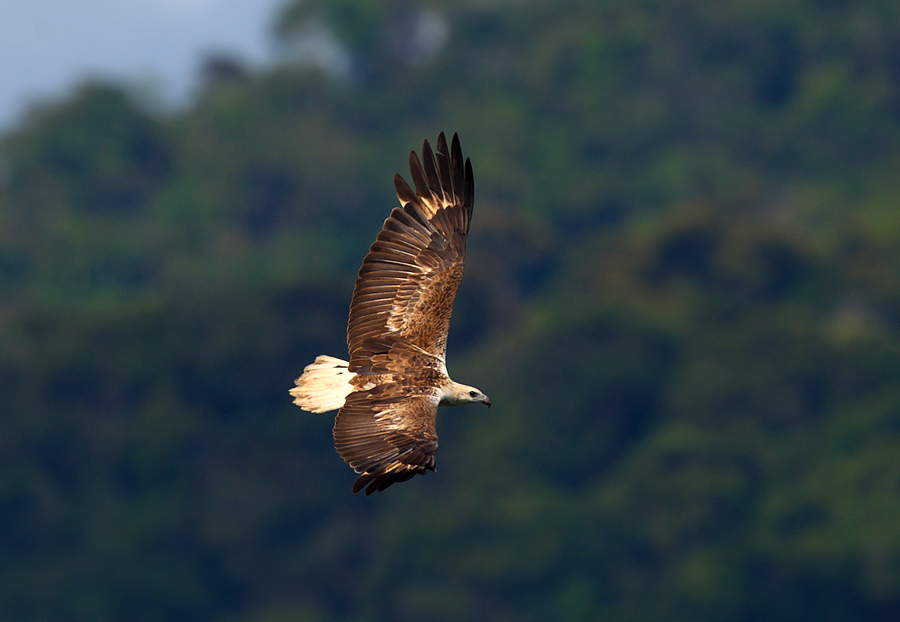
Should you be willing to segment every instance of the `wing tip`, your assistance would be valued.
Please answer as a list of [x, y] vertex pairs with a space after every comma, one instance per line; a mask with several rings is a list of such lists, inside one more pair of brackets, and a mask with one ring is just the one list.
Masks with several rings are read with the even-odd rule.
[[436, 142], [437, 150], [433, 150], [427, 138], [422, 141], [421, 160], [415, 150], [410, 151], [408, 161], [412, 184], [409, 185], [400, 173], [394, 174], [394, 185], [398, 198], [403, 206], [411, 203], [420, 205], [429, 218], [446, 202], [461, 204], [471, 217], [474, 201], [474, 176], [470, 158], [464, 158], [458, 133], [454, 131], [448, 148], [445, 131], [441, 131]]
[[379, 472], [371, 473], [367, 472], [362, 474], [356, 479], [351, 488], [352, 493], [356, 494], [365, 488], [365, 495], [369, 496], [375, 492], [382, 492], [394, 484], [407, 481], [417, 475], [425, 475], [429, 470], [434, 471], [434, 466], [412, 468], [398, 472]]
[[396, 194], [402, 206], [404, 206], [409, 203], [414, 203], [417, 199], [417, 195], [409, 185], [400, 173], [395, 173], [393, 180]]

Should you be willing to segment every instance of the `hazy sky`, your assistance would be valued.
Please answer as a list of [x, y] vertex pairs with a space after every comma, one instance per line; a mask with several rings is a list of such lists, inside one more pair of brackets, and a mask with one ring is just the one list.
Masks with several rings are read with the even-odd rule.
[[87, 76], [124, 78], [131, 82], [155, 83], [167, 99], [175, 99], [189, 92], [204, 52], [224, 51], [250, 62], [260, 62], [268, 58], [269, 43], [268, 30], [274, 13], [285, 0], [0, 0], [0, 128], [9, 127], [20, 116], [29, 102], [58, 97]]

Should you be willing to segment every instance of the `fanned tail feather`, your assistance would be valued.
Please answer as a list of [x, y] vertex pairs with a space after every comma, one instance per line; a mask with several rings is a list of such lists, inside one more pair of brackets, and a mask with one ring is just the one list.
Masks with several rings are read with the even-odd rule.
[[294, 403], [303, 409], [311, 412], [320, 413], [341, 408], [344, 404], [346, 398], [353, 390], [350, 380], [357, 375], [347, 370], [348, 362], [329, 356], [321, 355], [316, 358], [314, 362], [306, 367], [303, 374], [295, 381], [296, 386], [289, 391], [294, 398]]

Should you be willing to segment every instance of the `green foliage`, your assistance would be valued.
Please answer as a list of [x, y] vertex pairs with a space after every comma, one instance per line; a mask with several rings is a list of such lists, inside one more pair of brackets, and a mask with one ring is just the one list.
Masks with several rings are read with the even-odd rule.
[[[0, 143], [0, 395], [4, 408], [0, 438], [0, 618], [65, 620], [547, 620], [889, 620], [900, 614], [900, 345], [899, 86], [900, 16], [895, 2], [532, 2], [308, 2], [288, 2], [276, 23], [282, 42], [327, 27], [352, 60], [352, 74], [341, 76], [288, 62], [255, 74], [231, 69], [232, 79], [210, 79], [189, 111], [151, 114], [115, 84], [86, 84], [64, 101], [45, 104]], [[439, 471], [368, 499], [349, 495], [352, 474], [330, 448], [331, 417], [301, 413], [286, 395], [293, 379], [317, 354], [343, 355], [347, 307], [358, 264], [394, 201], [390, 176], [405, 169], [405, 152], [441, 130], [458, 131], [477, 172], [477, 210], [450, 339], [450, 371], [492, 395], [494, 409], [441, 411]]]

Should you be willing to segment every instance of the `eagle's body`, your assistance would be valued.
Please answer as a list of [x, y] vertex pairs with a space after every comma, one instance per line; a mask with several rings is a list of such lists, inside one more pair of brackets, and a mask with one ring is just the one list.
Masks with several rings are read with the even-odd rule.
[[490, 405], [490, 400], [478, 389], [454, 382], [447, 374], [445, 352], [453, 302], [462, 277], [466, 240], [473, 210], [474, 184], [470, 160], [463, 161], [458, 138], [455, 134], [449, 151], [443, 133], [439, 135], [436, 155], [426, 140], [423, 145], [421, 162], [413, 151], [409, 161], [415, 192], [398, 173], [393, 180], [402, 207], [393, 209], [363, 262], [351, 301], [348, 335], [349, 362], [322, 355], [304, 370], [291, 392], [298, 406], [313, 413], [339, 409], [334, 428], [335, 447], [344, 460], [360, 474], [353, 487], [353, 493], [365, 487], [367, 495], [434, 468], [437, 445], [436, 418], [438, 406], [480, 402]]

